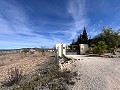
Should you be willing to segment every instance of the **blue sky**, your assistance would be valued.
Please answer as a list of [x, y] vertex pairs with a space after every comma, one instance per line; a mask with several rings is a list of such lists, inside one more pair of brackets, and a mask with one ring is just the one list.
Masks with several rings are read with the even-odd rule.
[[81, 33], [82, 33], [84, 27], [86, 27], [89, 36], [93, 37], [99, 33], [100, 33], [102, 28], [105, 27], [111, 27], [116, 30], [120, 29], [120, 0], [0, 0], [0, 49], [6, 49], [10, 48], [10, 49], [14, 48], [35, 47], [52, 47], [57, 43], [63, 43], [70, 44], [72, 40], [72, 39], [76, 39], [77, 36]]

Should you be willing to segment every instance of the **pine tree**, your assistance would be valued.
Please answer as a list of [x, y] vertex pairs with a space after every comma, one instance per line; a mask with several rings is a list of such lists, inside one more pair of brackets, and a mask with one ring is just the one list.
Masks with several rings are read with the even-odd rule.
[[82, 36], [83, 42], [81, 43], [85, 44], [88, 44], [88, 38], [85, 26], [83, 32]]
[[81, 34], [80, 35], [79, 37], [78, 35], [77, 44], [79, 44], [77, 45], [82, 44], [83, 40], [83, 38]]
[[75, 40], [73, 38], [72, 45], [75, 45]]

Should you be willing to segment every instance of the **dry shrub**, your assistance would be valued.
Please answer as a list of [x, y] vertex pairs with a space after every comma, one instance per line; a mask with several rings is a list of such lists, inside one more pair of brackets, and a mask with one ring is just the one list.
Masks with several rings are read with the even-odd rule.
[[38, 69], [36, 74], [35, 77], [28, 82], [24, 82], [26, 83], [19, 86], [21, 87], [15, 87], [11, 90], [68, 90], [67, 87], [67, 85], [73, 85], [76, 83], [71, 79], [77, 76], [77, 72], [73, 72], [65, 70], [63, 72], [59, 71], [58, 61], [57, 63], [55, 60], [51, 60], [46, 63], [48, 64], [45, 64], [45, 68], [42, 68]]
[[23, 73], [21, 67], [19, 68], [15, 67], [15, 68], [8, 69], [8, 77], [5, 79], [6, 80], [1, 83], [5, 86], [13, 86], [11, 85], [16, 84], [22, 79]]
[[66, 57], [63, 53], [62, 57], [64, 60], [64, 62], [67, 62], [71, 60], [71, 58]]
[[38, 57], [38, 55], [33, 55], [33, 57]]
[[5, 58], [3, 57], [2, 57], [0, 62], [0, 66], [4, 66], [5, 65], [4, 62]]

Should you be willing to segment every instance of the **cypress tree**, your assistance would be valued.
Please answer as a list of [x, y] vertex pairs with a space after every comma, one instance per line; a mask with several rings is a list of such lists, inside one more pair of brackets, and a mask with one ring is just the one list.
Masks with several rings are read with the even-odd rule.
[[84, 28], [82, 37], [83, 41], [82, 43], [84, 44], [88, 44], [88, 38], [85, 26]]
[[75, 45], [75, 40], [73, 38], [72, 45]]

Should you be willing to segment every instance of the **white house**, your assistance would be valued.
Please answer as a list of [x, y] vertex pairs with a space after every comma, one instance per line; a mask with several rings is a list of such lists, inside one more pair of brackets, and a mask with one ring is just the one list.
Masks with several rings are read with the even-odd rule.
[[56, 44], [56, 50], [58, 50], [57, 53], [58, 56], [62, 57], [63, 54], [66, 55], [66, 45], [64, 44]]
[[80, 54], [85, 54], [88, 49], [88, 44], [79, 44], [80, 48]]

